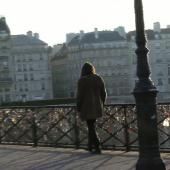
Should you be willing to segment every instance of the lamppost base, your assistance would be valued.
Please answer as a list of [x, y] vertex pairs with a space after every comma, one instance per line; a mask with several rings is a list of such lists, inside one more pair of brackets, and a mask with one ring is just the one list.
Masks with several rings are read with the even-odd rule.
[[139, 160], [137, 162], [136, 166], [136, 170], [166, 170], [165, 166], [162, 160], [160, 159], [162, 158], [157, 157], [159, 158], [139, 158]]

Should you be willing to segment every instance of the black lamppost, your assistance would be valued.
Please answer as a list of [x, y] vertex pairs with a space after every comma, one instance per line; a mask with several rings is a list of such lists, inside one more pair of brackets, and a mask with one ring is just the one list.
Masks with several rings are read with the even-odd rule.
[[146, 47], [146, 41], [144, 27], [143, 13], [142, 0], [136, 0], [134, 1], [135, 5], [135, 9], [136, 29], [136, 41], [137, 47], [136, 51], [137, 57], [137, 74], [138, 80], [135, 86], [133, 93], [136, 101], [137, 117], [138, 125], [139, 147], [139, 158], [136, 165], [136, 170], [165, 170], [165, 166], [160, 156], [159, 147], [158, 137], [157, 122], [157, 117], [156, 100], [157, 92], [158, 92], [152, 81], [150, 77], [150, 73], [151, 73], [147, 54], [149, 50]]

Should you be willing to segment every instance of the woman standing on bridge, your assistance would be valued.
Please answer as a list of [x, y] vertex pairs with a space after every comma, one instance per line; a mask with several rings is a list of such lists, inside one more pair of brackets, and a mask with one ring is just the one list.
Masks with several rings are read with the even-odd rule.
[[[81, 72], [81, 76], [78, 82], [77, 95], [77, 109], [79, 113], [79, 115], [82, 121], [86, 121], [87, 122], [88, 130], [88, 150], [91, 152], [96, 153], [100, 154], [101, 153], [100, 146], [99, 148], [100, 143], [96, 133], [95, 126], [96, 119], [102, 116], [103, 112], [104, 105], [106, 98], [106, 92], [105, 85], [103, 80], [100, 76], [95, 73], [95, 69], [93, 65], [89, 63], [85, 63], [82, 68]], [[93, 151], [94, 148], [94, 152]]]

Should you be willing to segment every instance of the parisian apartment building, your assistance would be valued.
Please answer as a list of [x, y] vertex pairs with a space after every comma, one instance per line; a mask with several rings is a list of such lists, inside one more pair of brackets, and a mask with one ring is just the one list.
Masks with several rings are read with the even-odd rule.
[[19, 101], [43, 100], [48, 99], [53, 99], [52, 84], [51, 70], [50, 63], [49, 52], [49, 48], [48, 44], [43, 41], [39, 39], [39, 34], [29, 31], [25, 34], [17, 35], [11, 35], [10, 30], [6, 22], [5, 17], [1, 17], [0, 20], [0, 103], [4, 102]]
[[[136, 62], [137, 58], [135, 52], [136, 48], [135, 37], [135, 31], [131, 31], [126, 33], [124, 27], [121, 26], [112, 30], [108, 30], [100, 31], [96, 28], [91, 32], [86, 33], [82, 30], [78, 33], [70, 33], [66, 35], [66, 42], [62, 44], [58, 44], [55, 48], [55, 52], [52, 58], [51, 67], [52, 65], [52, 77], [53, 81], [54, 97], [76, 97], [77, 82], [80, 76], [81, 69], [82, 65], [86, 62], [91, 62], [95, 66], [97, 74], [101, 75], [105, 81], [108, 97], [108, 103], [134, 103], [134, 98], [132, 94], [135, 84], [137, 80], [136, 73]], [[149, 50], [148, 57], [149, 63], [151, 67], [151, 78], [153, 81], [159, 92], [158, 95], [158, 102], [164, 102], [169, 101], [170, 97], [170, 26], [167, 26], [167, 28], [162, 28], [159, 22], [153, 23], [153, 29], [149, 30], [146, 30], [147, 46]]]

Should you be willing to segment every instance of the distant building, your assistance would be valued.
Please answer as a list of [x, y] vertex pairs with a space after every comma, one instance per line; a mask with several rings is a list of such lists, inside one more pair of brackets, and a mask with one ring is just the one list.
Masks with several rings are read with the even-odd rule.
[[[0, 76], [4, 76], [4, 79], [0, 83], [2, 83], [1, 87], [2, 87], [0, 95], [1, 97], [1, 102], [20, 101], [50, 99], [52, 98], [52, 81], [51, 74], [50, 61], [48, 51], [48, 45], [44, 42], [39, 39], [39, 33], [32, 33], [32, 31], [28, 31], [26, 35], [10, 35], [6, 30], [7, 34], [6, 33], [7, 38], [0, 39], [0, 60], [3, 60], [4, 66], [4, 74], [0, 74]], [[0, 30], [4, 28], [2, 23], [0, 21]], [[4, 37], [4, 29], [0, 33]]]
[[14, 93], [14, 86], [13, 81], [14, 83], [13, 65], [13, 57], [11, 51], [11, 46], [12, 46], [11, 42], [11, 38], [10, 31], [6, 23], [5, 17], [1, 17], [0, 20], [0, 103], [6, 101], [8, 102], [14, 99], [15, 98]]
[[72, 39], [78, 35], [80, 34], [77, 33], [70, 33], [66, 34], [66, 44], [68, 44]]
[[[97, 73], [103, 77], [105, 81], [108, 95], [108, 102], [125, 102], [129, 101], [129, 102], [133, 100], [130, 94], [132, 89], [131, 84], [130, 74], [129, 73], [131, 69], [130, 57], [128, 52], [129, 50], [128, 42], [124, 36], [120, 35], [118, 31], [99, 31], [96, 27], [94, 31], [95, 32], [85, 33], [81, 30], [79, 35], [75, 36], [67, 45], [67, 58], [65, 59], [65, 63], [67, 75], [67, 84], [65, 84], [65, 92], [68, 97], [75, 97], [76, 95], [77, 82], [80, 76], [82, 65], [86, 62], [91, 62], [95, 66]], [[57, 86], [57, 83], [53, 86]], [[57, 57], [56, 60], [57, 63]], [[58, 82], [59, 84], [59, 79]]]
[[[168, 25], [167, 28], [165, 28], [161, 29], [159, 21], [153, 24], [153, 30], [146, 30], [147, 44], [149, 51], [148, 56], [149, 54], [149, 61], [151, 68], [151, 77], [157, 88], [159, 92], [158, 95], [158, 102], [169, 102], [170, 100], [170, 29]], [[136, 65], [136, 56], [134, 53], [135, 48], [136, 50], [135, 40], [134, 42], [135, 32], [133, 31], [128, 33], [128, 40], [130, 45], [131, 43], [131, 55], [133, 52], [132, 58], [133, 56], [133, 64], [132, 62], [133, 73], [132, 82], [135, 82], [136, 77], [135, 73]]]
[[51, 61], [52, 71], [53, 89], [53, 94], [54, 98], [59, 98], [68, 97], [68, 83], [69, 81], [67, 65], [68, 63], [67, 53], [67, 49], [66, 44], [60, 44], [60, 49], [53, 57]]
[[[135, 84], [137, 80], [136, 71], [137, 57], [135, 53], [136, 48], [135, 37], [135, 31], [131, 31], [126, 34], [124, 27], [119, 27], [114, 29], [114, 31], [99, 31], [95, 28], [94, 32], [85, 33], [82, 29], [79, 34], [74, 34], [72, 33], [69, 40], [66, 44], [65, 51], [67, 51], [63, 57], [60, 52], [55, 56], [60, 55], [60, 63], [56, 56], [55, 60], [58, 70], [61, 66], [63, 70], [61, 74], [65, 74], [68, 81], [62, 85], [65, 87], [64, 94], [60, 93], [60, 97], [63, 96], [71, 97], [76, 96], [77, 80], [79, 79], [82, 65], [86, 62], [92, 62], [96, 68], [97, 73], [101, 75], [105, 80], [108, 96], [108, 102], [115, 103], [130, 103], [134, 102], [134, 98], [132, 94]], [[156, 86], [159, 91], [158, 96], [158, 102], [169, 102], [170, 98], [170, 26], [162, 29], [159, 22], [155, 22], [153, 26], [153, 30], [146, 30], [146, 36], [148, 41], [147, 45], [149, 49], [149, 62], [151, 66], [151, 77]], [[53, 86], [57, 87], [55, 84], [62, 82], [58, 78]], [[60, 64], [62, 58], [64, 61], [64, 65]], [[58, 91], [59, 90], [61, 92], [59, 87]]]
[[14, 64], [15, 70], [14, 68], [15, 82], [15, 100], [36, 100], [51, 99], [52, 97], [52, 81], [50, 63], [48, 51], [48, 45], [44, 42], [39, 39], [39, 36], [35, 36], [39, 34], [36, 34], [32, 35], [32, 31], [28, 31], [26, 35], [14, 35], [10, 38], [12, 38], [12, 53], [14, 60]]

